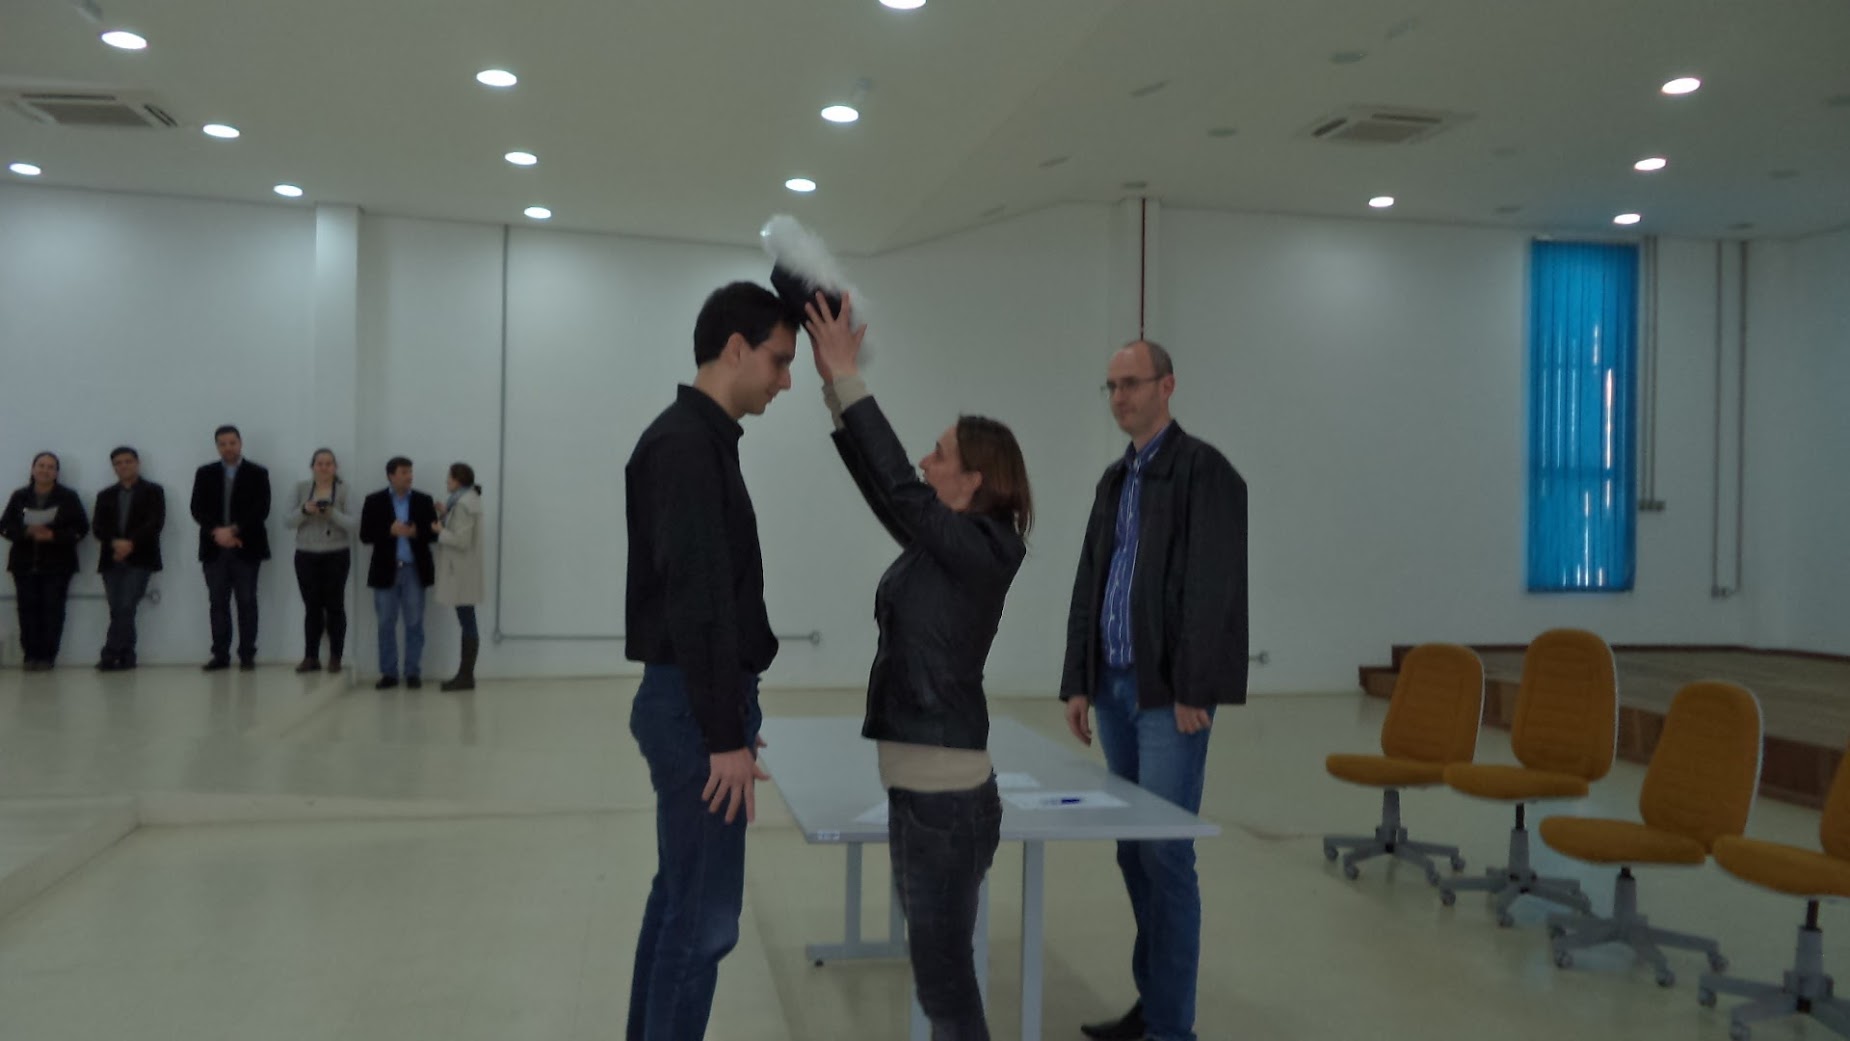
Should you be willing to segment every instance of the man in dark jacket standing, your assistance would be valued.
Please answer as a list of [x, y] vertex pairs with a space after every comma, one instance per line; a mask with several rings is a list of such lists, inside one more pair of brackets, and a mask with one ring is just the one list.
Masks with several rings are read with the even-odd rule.
[[257, 584], [261, 563], [271, 557], [265, 524], [271, 508], [271, 489], [267, 469], [242, 457], [241, 433], [235, 426], [225, 425], [214, 431], [219, 461], [200, 466], [195, 475], [189, 511], [200, 528], [198, 557], [204, 568], [210, 603], [212, 638], [211, 658], [203, 668], [212, 671], [228, 668], [232, 631], [231, 600], [236, 597], [240, 668], [254, 670], [258, 624]]
[[117, 671], [136, 668], [136, 612], [154, 573], [163, 569], [160, 541], [166, 518], [165, 490], [158, 484], [141, 478], [138, 452], [124, 445], [111, 452], [111, 464], [119, 480], [97, 494], [93, 516], [93, 534], [100, 543], [98, 568], [106, 591], [111, 621], [97, 666], [100, 671]]
[[359, 535], [361, 542], [373, 546], [367, 584], [374, 592], [378, 630], [379, 678], [375, 689], [384, 690], [399, 685], [398, 620], [402, 616], [405, 630], [404, 681], [408, 689], [421, 689], [421, 655], [425, 640], [423, 620], [426, 589], [435, 583], [435, 569], [431, 546], [438, 537], [433, 527], [437, 519], [433, 497], [412, 488], [414, 473], [411, 459], [395, 456], [387, 464], [388, 487], [367, 496], [362, 506]]
[[[1098, 484], [1075, 582], [1061, 691], [1069, 727], [1081, 742], [1091, 744], [1090, 709], [1094, 706], [1108, 769], [1192, 813], [1200, 809], [1210, 728], [1216, 705], [1244, 703], [1247, 683], [1247, 498], [1244, 480], [1216, 449], [1184, 432], [1168, 411], [1175, 384], [1171, 357], [1159, 344], [1137, 340], [1113, 355], [1105, 387], [1115, 419], [1132, 443]], [[1132, 969], [1140, 1000], [1120, 1019], [1081, 1027], [1086, 1036], [1117, 1041], [1193, 1041], [1201, 914], [1193, 843], [1182, 841], [1119, 841], [1118, 855], [1137, 927]]]

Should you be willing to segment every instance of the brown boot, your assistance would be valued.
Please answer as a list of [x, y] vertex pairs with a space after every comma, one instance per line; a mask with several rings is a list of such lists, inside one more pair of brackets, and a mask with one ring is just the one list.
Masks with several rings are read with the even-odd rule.
[[342, 657], [338, 654], [332, 654], [327, 665], [327, 671], [330, 673], [338, 673], [342, 671]]
[[466, 638], [462, 639], [461, 660], [456, 676], [441, 683], [440, 690], [447, 692], [473, 690], [475, 686], [473, 673], [479, 650], [479, 638]]
[[320, 663], [315, 657], [307, 657], [300, 662], [294, 672], [301, 673], [318, 672], [320, 669]]

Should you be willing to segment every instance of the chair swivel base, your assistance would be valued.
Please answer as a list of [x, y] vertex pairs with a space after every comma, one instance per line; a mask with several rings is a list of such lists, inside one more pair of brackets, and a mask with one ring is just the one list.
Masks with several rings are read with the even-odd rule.
[[1795, 967], [1784, 973], [1782, 984], [1769, 984], [1705, 973], [1699, 981], [1698, 1000], [1705, 1007], [1715, 1006], [1718, 992], [1750, 998], [1750, 1002], [1732, 1009], [1729, 1036], [1732, 1041], [1749, 1041], [1751, 1023], [1793, 1015], [1808, 1015], [1839, 1036], [1850, 1038], [1850, 1001], [1833, 997], [1833, 979], [1823, 971], [1821, 933], [1816, 926], [1816, 906], [1814, 902], [1808, 915], [1808, 924], [1800, 929]]
[[1661, 946], [1704, 952], [1713, 971], [1725, 971], [1729, 964], [1714, 940], [1650, 927], [1647, 917], [1637, 913], [1636, 882], [1629, 869], [1621, 872], [1615, 891], [1612, 917], [1558, 914], [1550, 915], [1547, 921], [1553, 959], [1558, 968], [1567, 969], [1573, 966], [1572, 952], [1617, 943], [1630, 947], [1639, 958], [1652, 966], [1657, 984], [1666, 987], [1674, 985], [1676, 977], [1662, 951]]
[[1458, 847], [1409, 840], [1407, 830], [1400, 822], [1398, 789], [1389, 789], [1384, 792], [1382, 821], [1372, 836], [1326, 836], [1322, 842], [1325, 859], [1333, 861], [1341, 854], [1343, 874], [1351, 881], [1359, 876], [1358, 863], [1378, 856], [1389, 856], [1421, 868], [1429, 885], [1438, 885], [1442, 877], [1430, 858], [1447, 857], [1454, 871], [1463, 871], [1465, 864]]
[[1528, 831], [1519, 823], [1511, 830], [1509, 866], [1488, 868], [1484, 877], [1449, 881], [1442, 885], [1440, 892], [1442, 904], [1449, 907], [1455, 904], [1457, 892], [1483, 890], [1495, 898], [1494, 905], [1498, 925], [1506, 928], [1515, 924], [1509, 909], [1520, 896], [1527, 895], [1572, 908], [1584, 914], [1592, 914], [1591, 902], [1581, 890], [1577, 880], [1540, 877], [1529, 865]]

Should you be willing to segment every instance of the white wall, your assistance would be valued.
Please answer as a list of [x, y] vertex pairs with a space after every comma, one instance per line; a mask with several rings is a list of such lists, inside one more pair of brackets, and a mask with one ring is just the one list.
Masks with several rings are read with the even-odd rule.
[[1743, 587], [1759, 608], [1758, 640], [1773, 645], [1850, 655], [1850, 556], [1843, 519], [1850, 516], [1850, 410], [1844, 391], [1850, 387], [1850, 298], [1843, 290], [1850, 281], [1850, 229], [1791, 242], [1756, 244], [1750, 256], [1749, 367], [1749, 575]]
[[1362, 221], [1335, 221], [1166, 210], [1163, 219], [1161, 333], [1178, 362], [1177, 416], [1183, 425], [1221, 447], [1248, 480], [1250, 495], [1253, 649], [1268, 651], [1272, 664], [1253, 673], [1255, 689], [1331, 689], [1353, 684], [1357, 664], [1386, 662], [1391, 644], [1441, 639], [1478, 643], [1519, 643], [1556, 624], [1593, 628], [1614, 642], [1735, 643], [1742, 637], [1744, 605], [1709, 599], [1711, 358], [1704, 350], [1714, 294], [1704, 292], [1703, 248], [1686, 242], [1663, 245], [1659, 492], [1670, 508], [1639, 518], [1637, 588], [1618, 595], [1536, 595], [1525, 592], [1525, 317], [1527, 237], [1516, 232]]
[[[57, 451], [64, 463], [63, 479], [92, 506], [96, 492], [114, 481], [108, 451], [124, 442], [139, 449], [145, 477], [165, 485], [170, 517], [162, 542], [166, 570], [152, 583], [162, 599], [141, 612], [142, 659], [151, 662], [204, 662], [210, 643], [206, 596], [188, 504], [194, 468], [215, 458], [213, 429], [225, 421], [242, 427], [248, 457], [271, 468], [276, 482], [313, 436], [313, 299], [303, 292], [313, 257], [313, 217], [305, 210], [0, 185], [0, 420], [0, 471], [8, 489], [26, 482], [30, 457], [39, 450]], [[260, 655], [278, 661], [299, 653], [301, 611], [280, 526], [272, 524], [279, 559], [266, 569], [260, 586]], [[68, 665], [93, 663], [107, 627], [107, 606], [99, 599], [72, 600], [61, 659]], [[73, 595], [101, 594], [94, 541], [86, 540]], [[15, 641], [13, 604], [7, 602], [0, 629]]]
[[[1350, 688], [1359, 664], [1385, 661], [1392, 644], [1428, 639], [1516, 643], [1551, 625], [1588, 625], [1617, 642], [1754, 643], [1845, 650], [1845, 560], [1835, 533], [1847, 502], [1838, 456], [1849, 439], [1834, 389], [1848, 385], [1841, 283], [1850, 266], [1850, 235], [1757, 247], [1750, 360], [1747, 596], [1709, 597], [1713, 446], [1713, 243], [1663, 243], [1658, 488], [1668, 510], [1640, 517], [1638, 589], [1620, 596], [1534, 596], [1524, 592], [1524, 234], [1374, 221], [1328, 221], [1162, 209], [1157, 217], [1150, 326], [1179, 359], [1178, 418], [1227, 452], [1251, 486], [1253, 648], [1272, 657], [1252, 674], [1256, 692]], [[341, 447], [344, 473], [361, 493], [381, 486], [384, 459], [405, 453], [434, 494], [450, 461], [470, 461], [488, 492], [490, 543], [502, 535], [501, 614], [491, 559], [482, 670], [489, 675], [606, 674], [631, 669], [621, 656], [624, 542], [621, 472], [636, 436], [691, 374], [691, 322], [706, 291], [731, 278], [766, 279], [769, 261], [758, 251], [519, 227], [506, 234], [504, 317], [504, 229], [376, 216], [338, 213], [0, 186], [0, 435], [23, 478], [32, 451], [57, 449], [86, 498], [108, 481], [107, 449], [131, 441], [183, 510], [191, 469], [211, 457], [210, 428], [222, 419], [243, 424], [251, 457], [271, 466], [280, 497], [323, 442]], [[1122, 445], [1096, 389], [1122, 328], [1126, 246], [1122, 208], [1067, 205], [848, 265], [869, 296], [874, 340], [866, 376], [909, 447], [920, 453], [962, 411], [992, 414], [1015, 427], [1031, 467], [1039, 521], [988, 670], [993, 691], [1048, 694], [1057, 681], [1070, 579], [1093, 482]], [[761, 517], [772, 623], [781, 634], [822, 633], [821, 645], [786, 641], [768, 684], [859, 686], [872, 653], [871, 591], [894, 550], [860, 504], [827, 439], [828, 421], [805, 353], [792, 392], [747, 424], [742, 460]], [[144, 659], [191, 663], [206, 651], [205, 596], [184, 517], [169, 528], [163, 603], [144, 612]], [[279, 563], [264, 575], [264, 659], [294, 661], [301, 617], [279, 522]], [[88, 660], [102, 639], [102, 604], [75, 604], [66, 660]], [[437, 676], [454, 660], [455, 622], [432, 606], [426, 673]], [[373, 618], [357, 565], [351, 661], [370, 668]]]

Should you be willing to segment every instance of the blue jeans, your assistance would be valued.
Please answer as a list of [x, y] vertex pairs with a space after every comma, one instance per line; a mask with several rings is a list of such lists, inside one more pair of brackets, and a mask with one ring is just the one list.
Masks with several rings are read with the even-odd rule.
[[135, 664], [137, 638], [136, 613], [150, 583], [152, 572], [146, 568], [121, 564], [101, 573], [109, 609], [110, 621], [100, 659], [107, 663]]
[[[1119, 841], [1118, 856], [1137, 927], [1132, 968], [1150, 1041], [1195, 1041], [1194, 1025], [1202, 908], [1191, 840]], [[1135, 670], [1105, 668], [1095, 700], [1097, 733], [1111, 772], [1192, 813], [1199, 812], [1210, 729], [1186, 736], [1178, 731], [1173, 707], [1139, 710]]]
[[380, 673], [382, 677], [393, 677], [399, 675], [397, 628], [398, 620], [402, 615], [405, 632], [405, 651], [404, 674], [407, 678], [421, 676], [420, 663], [425, 640], [423, 624], [425, 591], [414, 565], [401, 565], [396, 568], [394, 586], [384, 589], [375, 588], [373, 592], [378, 621], [377, 637]]
[[925, 793], [898, 788], [889, 789], [889, 841], [893, 877], [906, 922], [910, 957], [919, 1004], [932, 1025], [932, 1041], [989, 1041], [979, 982], [975, 973], [973, 943], [981, 886], [998, 847], [1002, 810], [997, 782], [993, 775], [985, 784], [970, 790]]
[[[710, 774], [709, 754], [688, 698], [684, 673], [678, 667], [647, 666], [632, 708], [630, 728], [648, 764], [657, 803], [658, 870], [652, 881], [636, 952], [626, 1033], [627, 1041], [690, 1041], [704, 1036], [716, 988], [719, 962], [737, 944], [743, 896], [746, 819], [742, 805], [733, 823], [726, 823], [724, 809], [712, 813], [700, 796]], [[749, 748], [761, 726], [757, 676], [741, 675], [748, 710], [746, 731]]]

